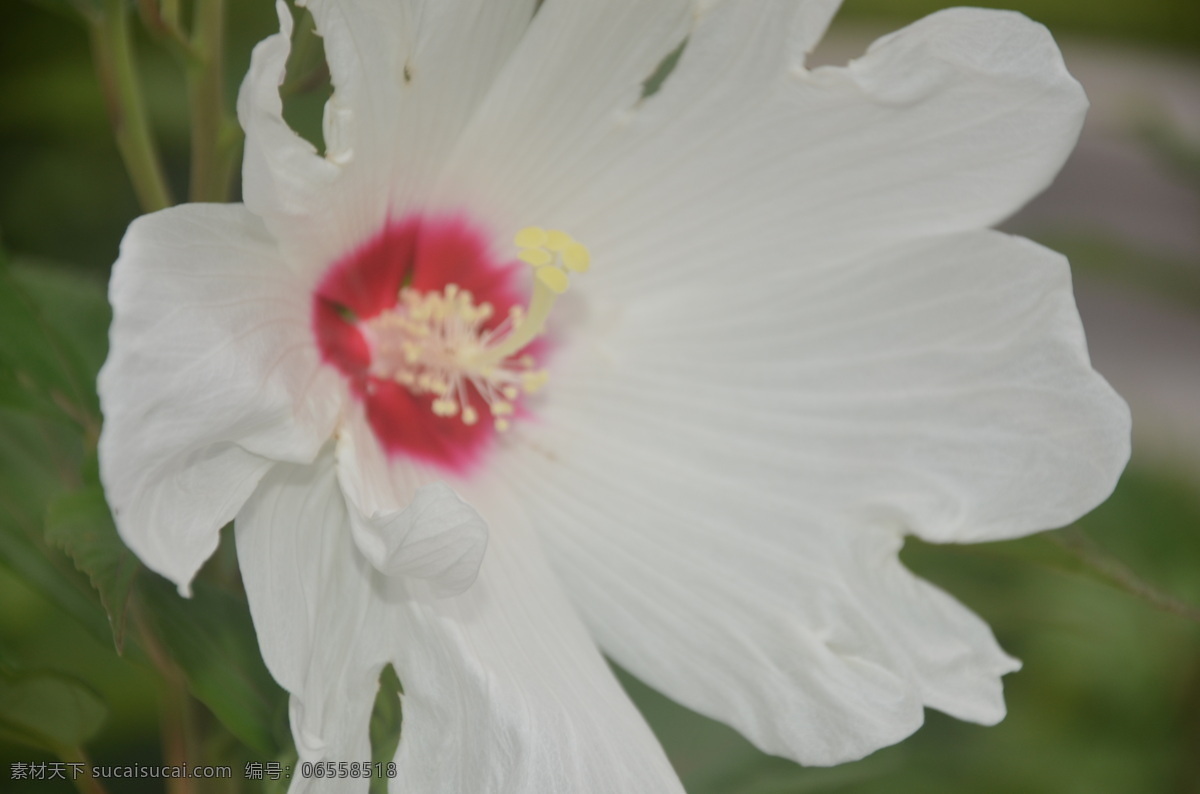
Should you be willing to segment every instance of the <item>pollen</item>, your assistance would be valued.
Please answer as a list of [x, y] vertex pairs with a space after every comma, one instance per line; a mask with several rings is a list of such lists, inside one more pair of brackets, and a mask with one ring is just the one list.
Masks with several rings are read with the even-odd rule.
[[360, 327], [371, 348], [370, 375], [398, 382], [416, 396], [431, 396], [430, 409], [435, 416], [474, 425], [481, 420], [474, 394], [482, 400], [497, 431], [507, 431], [517, 410], [517, 400], [542, 388], [550, 378], [531, 356], [520, 353], [542, 333], [555, 300], [569, 288], [570, 274], [586, 272], [590, 264], [589, 250], [564, 231], [528, 227], [516, 234], [517, 258], [533, 268], [532, 293], [527, 307], [514, 306], [499, 323], [490, 322], [496, 313], [494, 307], [453, 283], [438, 291], [419, 292], [409, 287], [401, 287], [396, 305], [362, 323]]

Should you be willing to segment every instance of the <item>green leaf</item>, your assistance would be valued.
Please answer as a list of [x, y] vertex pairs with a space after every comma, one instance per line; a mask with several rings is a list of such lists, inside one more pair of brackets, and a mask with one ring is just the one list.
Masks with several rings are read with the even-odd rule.
[[118, 651], [123, 647], [129, 601], [136, 576], [141, 567], [137, 559], [120, 539], [100, 487], [95, 485], [78, 492], [66, 495], [52, 502], [47, 513], [46, 526], [47, 541], [63, 549], [89, 580], [98, 593], [107, 614]]
[[[386, 765], [393, 761], [400, 740], [402, 719], [402, 706], [401, 702], [402, 686], [394, 669], [389, 663], [381, 672], [378, 691], [370, 722], [370, 735], [372, 751], [372, 762]], [[371, 778], [370, 789], [371, 794], [387, 794], [389, 779], [385, 776]]]
[[14, 278], [38, 306], [46, 322], [71, 344], [84, 368], [77, 374], [89, 383], [93, 383], [107, 354], [108, 344], [108, 331], [112, 317], [105, 284], [90, 273], [47, 261], [15, 257], [11, 269]]
[[171, 584], [161, 577], [148, 574], [140, 577], [137, 586], [140, 604], [146, 612], [153, 632], [186, 676], [191, 693], [207, 706], [232, 734], [263, 757], [273, 757], [280, 751], [276, 726], [286, 713], [286, 693], [276, 684], [263, 663], [258, 648], [257, 639], [246, 602], [202, 581], [194, 582], [192, 599], [181, 598]]
[[46, 545], [44, 534], [44, 518], [48, 504], [66, 490], [65, 477], [76, 476], [81, 465], [78, 434], [67, 425], [39, 420], [28, 415], [0, 409], [0, 481], [5, 485], [0, 491], [0, 564], [84, 626], [102, 643], [112, 636], [89, 585], [62, 553]]
[[23, 377], [14, 370], [6, 367], [0, 367], [0, 407], [18, 411], [50, 417], [57, 415], [51, 406], [36, 397], [33, 388], [27, 377]]
[[17, 672], [0, 669], [0, 737], [52, 752], [62, 757], [72, 748], [78, 748], [95, 735], [107, 717], [107, 707], [103, 700], [83, 682], [62, 674], [47, 672]]
[[[47, 512], [51, 502], [95, 479], [93, 446], [100, 420], [93, 381], [104, 355], [109, 312], [100, 284], [60, 269], [10, 266], [0, 251], [0, 483], [0, 565], [81, 624], [102, 643], [117, 635], [119, 648], [121, 624], [107, 625], [101, 600], [82, 572], [89, 567], [55, 549], [45, 535]], [[84, 548], [74, 541], [68, 549], [77, 555]]]
[[[0, 370], [6, 373], [2, 379], [5, 405], [16, 408], [35, 402], [43, 413], [62, 415], [75, 422], [94, 438], [99, 428], [99, 407], [94, 384], [97, 363], [89, 360], [70, 339], [94, 339], [104, 333], [96, 334], [97, 312], [83, 313], [80, 308], [85, 292], [67, 289], [62, 275], [56, 280], [36, 271], [24, 271], [19, 274], [0, 257]], [[45, 304], [35, 298], [28, 285], [53, 299]]]
[[0, 512], [0, 563], [27, 584], [64, 612], [77, 620], [94, 636], [103, 643], [112, 635], [103, 618], [102, 611], [75, 582], [46, 555], [45, 551], [29, 541], [22, 533], [15, 531], [11, 522]]

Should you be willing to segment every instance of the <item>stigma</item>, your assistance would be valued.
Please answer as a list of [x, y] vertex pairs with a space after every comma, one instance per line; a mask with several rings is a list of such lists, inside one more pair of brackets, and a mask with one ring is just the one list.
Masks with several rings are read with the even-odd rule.
[[[568, 289], [571, 273], [584, 273], [591, 264], [587, 248], [563, 231], [528, 227], [515, 236], [519, 259], [533, 268], [531, 295], [527, 307], [513, 306], [499, 323], [494, 322], [495, 307], [451, 282], [438, 291], [421, 291], [402, 286], [394, 306], [362, 322], [359, 327], [371, 350], [369, 374], [376, 378], [394, 381], [416, 396], [431, 397], [430, 408], [436, 416], [457, 419], [469, 427], [488, 418], [499, 432], [509, 429], [520, 395], [534, 393], [546, 383], [549, 374], [537, 367], [534, 358], [522, 351], [543, 332], [555, 300]], [[481, 417], [471, 393], [479, 394], [490, 416]]]

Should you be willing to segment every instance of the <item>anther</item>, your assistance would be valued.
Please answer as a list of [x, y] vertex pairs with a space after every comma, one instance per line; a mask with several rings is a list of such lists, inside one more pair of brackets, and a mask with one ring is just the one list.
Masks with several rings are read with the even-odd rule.
[[566, 291], [569, 284], [568, 276], [564, 271], [556, 267], [548, 266], [539, 268], [535, 273], [535, 277], [555, 294], [561, 294]]
[[549, 264], [553, 259], [553, 255], [547, 250], [543, 248], [531, 248], [521, 250], [518, 255], [521, 260], [535, 267]]

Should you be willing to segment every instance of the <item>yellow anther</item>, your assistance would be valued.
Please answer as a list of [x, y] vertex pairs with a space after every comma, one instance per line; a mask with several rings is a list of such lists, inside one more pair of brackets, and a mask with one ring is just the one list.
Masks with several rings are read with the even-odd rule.
[[545, 246], [547, 241], [547, 234], [545, 230], [539, 227], [527, 227], [518, 232], [515, 238], [515, 243], [518, 248], [539, 248]]
[[511, 415], [514, 411], [514, 406], [510, 403], [503, 401], [494, 401], [490, 407], [491, 413], [495, 416], [500, 416]]
[[464, 424], [470, 426], [476, 424], [478, 420], [478, 412], [472, 407], [468, 406], [463, 408], [461, 417]]
[[528, 372], [522, 377], [522, 383], [524, 390], [528, 393], [533, 393], [545, 385], [549, 378], [548, 374], [544, 371]]
[[520, 389], [510, 386], [501, 389], [501, 393], [507, 400], [511, 401], [516, 400], [520, 393]]
[[501, 418], [497, 418], [494, 423], [495, 429], [499, 432], [503, 432], [507, 431], [510, 427], [510, 423], [508, 420]]
[[546, 235], [547, 239], [543, 245], [552, 252], [562, 252], [575, 241], [568, 233], [558, 230], [551, 230]]
[[590, 266], [590, 254], [587, 248], [579, 243], [573, 241], [561, 251], [561, 255], [564, 266], [570, 270], [581, 273], [586, 272]]
[[553, 259], [553, 255], [548, 251], [543, 248], [522, 249], [518, 254], [518, 258], [527, 263], [535, 267], [543, 266], [549, 264]]
[[566, 273], [557, 267], [548, 266], [539, 268], [535, 273], [537, 280], [554, 293], [561, 294], [566, 291], [569, 284], [569, 280]]
[[456, 414], [458, 410], [458, 405], [454, 400], [445, 398], [440, 398], [432, 402], [432, 409], [435, 415], [446, 417], [452, 416]]

